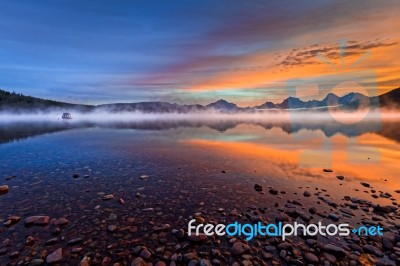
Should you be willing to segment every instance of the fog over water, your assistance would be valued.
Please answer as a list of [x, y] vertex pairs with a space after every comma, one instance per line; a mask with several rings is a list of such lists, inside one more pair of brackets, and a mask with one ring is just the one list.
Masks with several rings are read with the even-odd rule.
[[[335, 111], [330, 112], [328, 111], [323, 112], [291, 110], [287, 111], [269, 110], [267, 111], [260, 111], [253, 113], [223, 113], [219, 112], [187, 113], [152, 113], [130, 112], [115, 113], [107, 112], [96, 112], [84, 113], [80, 112], [72, 113], [72, 122], [99, 122], [103, 123], [107, 122], [130, 121], [157, 120], [189, 120], [196, 121], [219, 120], [235, 120], [279, 122], [286, 121], [303, 121], [311, 122], [336, 121], [344, 124], [355, 123], [368, 119], [378, 120], [381, 119], [400, 119], [400, 112], [391, 110], [370, 110], [353, 112]], [[50, 122], [59, 120], [63, 120], [59, 111], [51, 111], [53, 112], [31, 113], [0, 112], [0, 123], [9, 123], [21, 121], [40, 122]]]

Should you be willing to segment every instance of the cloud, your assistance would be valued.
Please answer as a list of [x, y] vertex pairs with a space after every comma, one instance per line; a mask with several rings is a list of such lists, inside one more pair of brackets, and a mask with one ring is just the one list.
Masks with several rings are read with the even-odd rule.
[[[292, 67], [304, 65], [315, 64], [319, 64], [324, 63], [317, 59], [321, 55], [333, 60], [342, 58], [341, 51], [341, 47], [338, 45], [333, 45], [323, 46], [316, 44], [314, 44], [307, 47], [301, 48], [297, 48], [290, 50], [288, 54], [278, 63], [278, 66], [282, 67], [286, 69]], [[369, 51], [377, 48], [381, 48], [396, 45], [399, 43], [397, 41], [385, 40], [379, 40], [365, 41], [363, 42], [352, 40], [344, 47], [344, 52], [343, 56], [351, 56], [362, 55]], [[274, 58], [277, 60], [283, 55], [279, 53], [279, 57]]]

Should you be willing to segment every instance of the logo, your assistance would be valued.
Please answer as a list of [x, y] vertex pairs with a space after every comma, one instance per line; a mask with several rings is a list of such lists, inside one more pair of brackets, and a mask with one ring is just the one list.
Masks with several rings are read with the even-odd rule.
[[333, 224], [323, 225], [320, 221], [316, 224], [309, 224], [307, 225], [295, 222], [292, 224], [279, 222], [278, 224], [273, 224], [273, 223], [265, 225], [260, 222], [253, 224], [245, 223], [247, 224], [241, 224], [238, 222], [231, 223], [227, 225], [221, 224], [213, 225], [215, 224], [203, 224], [193, 225], [197, 221], [193, 219], [188, 222], [188, 235], [190, 236], [193, 234], [197, 236], [203, 233], [208, 236], [216, 235], [221, 236], [227, 235], [232, 236], [245, 236], [247, 241], [248, 241], [257, 236], [267, 236], [282, 237], [283, 242], [289, 236], [296, 236], [300, 235], [305, 236], [314, 236], [318, 235], [325, 236], [333, 236], [337, 235], [342, 236], [348, 236], [352, 233], [362, 236], [368, 236], [383, 235], [383, 228], [379, 226], [369, 226], [371, 227], [361, 226], [350, 230], [350, 225], [346, 223], [338, 224], [339, 225]]

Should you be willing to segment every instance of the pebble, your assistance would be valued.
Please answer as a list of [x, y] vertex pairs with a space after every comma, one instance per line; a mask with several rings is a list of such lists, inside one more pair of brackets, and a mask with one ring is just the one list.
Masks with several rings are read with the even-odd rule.
[[46, 257], [46, 263], [49, 264], [53, 264], [60, 263], [64, 258], [64, 252], [62, 248], [59, 248]]
[[251, 250], [250, 249], [250, 247], [248, 245], [241, 242], [235, 242], [232, 247], [232, 251], [231, 249], [233, 255], [241, 255], [247, 251]]
[[324, 251], [328, 253], [338, 257], [340, 258], [344, 258], [346, 255], [347, 254], [345, 250], [342, 248], [338, 246], [331, 244], [326, 244], [323, 249], [324, 249]]
[[131, 264], [129, 265], [134, 266], [147, 266], [146, 262], [140, 257], [139, 257], [135, 259], [131, 262]]
[[257, 184], [255, 184], [254, 187], [255, 191], [260, 192], [264, 189], [263, 188], [261, 185]]
[[365, 245], [364, 244], [363, 249], [366, 253], [372, 254], [378, 257], [383, 257], [383, 255], [382, 251], [378, 248], [372, 245]]
[[304, 191], [303, 196], [306, 197], [310, 197], [311, 195], [312, 194], [308, 191]]
[[370, 184], [365, 182], [360, 182], [361, 185], [365, 187], [370, 187]]
[[38, 226], [43, 226], [48, 224], [50, 219], [49, 216], [29, 216], [31, 217], [27, 217], [24, 221], [25, 226], [37, 225]]
[[308, 262], [312, 264], [318, 264], [319, 262], [318, 258], [317, 256], [313, 254], [308, 252], [309, 253], [305, 253], [304, 255], [304, 259]]
[[273, 195], [277, 195], [278, 194], [278, 190], [271, 188], [269, 191], [269, 193]]
[[114, 198], [113, 194], [109, 194], [107, 195], [106, 195], [101, 199], [106, 200], [112, 200]]
[[8, 193], [9, 189], [10, 188], [6, 185], [2, 185], [1, 187], [0, 185], [0, 195], [3, 195]]
[[140, 257], [145, 258], [143, 259], [148, 260], [151, 256], [152, 255], [150, 251], [146, 248], [140, 253]]
[[9, 216], [3, 224], [4, 226], [8, 227], [13, 225], [17, 223], [21, 220], [21, 217], [17, 216], [10, 216], [10, 218]]

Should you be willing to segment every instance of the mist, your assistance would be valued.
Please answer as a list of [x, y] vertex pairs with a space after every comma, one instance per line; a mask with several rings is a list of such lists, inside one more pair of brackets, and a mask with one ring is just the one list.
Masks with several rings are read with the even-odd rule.
[[154, 113], [132, 112], [109, 112], [105, 111], [83, 112], [71, 112], [73, 119], [61, 119], [62, 113], [58, 110], [52, 110], [44, 112], [28, 113], [17, 113], [5, 111], [0, 112], [0, 123], [27, 122], [53, 122], [62, 121], [71, 123], [80, 122], [106, 123], [121, 122], [148, 121], [166, 120], [171, 121], [212, 121], [224, 120], [247, 121], [284, 122], [294, 121], [299, 122], [311, 122], [316, 123], [323, 122], [336, 121], [346, 124], [359, 122], [363, 120], [396, 119], [400, 119], [400, 110], [391, 109], [377, 110], [361, 110], [353, 112], [337, 111], [320, 111], [298, 110], [266, 110], [248, 113], [244, 112], [224, 113], [216, 111], [185, 113]]

